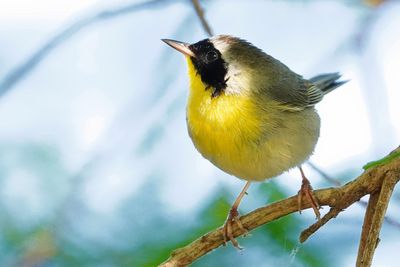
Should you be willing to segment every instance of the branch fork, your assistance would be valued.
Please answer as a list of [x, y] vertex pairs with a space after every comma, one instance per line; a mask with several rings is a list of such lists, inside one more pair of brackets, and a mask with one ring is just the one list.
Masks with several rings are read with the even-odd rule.
[[[314, 194], [321, 206], [329, 206], [330, 210], [318, 221], [302, 232], [300, 236], [300, 241], [303, 242], [329, 221], [337, 216], [348, 207], [357, 202], [366, 195], [370, 195], [370, 198], [365, 218], [361, 237], [357, 267], [366, 267], [371, 266], [372, 258], [379, 239], [379, 234], [390, 198], [392, 192], [396, 183], [400, 180], [400, 157], [394, 157], [388, 162], [371, 167], [354, 180], [340, 187], [315, 190]], [[184, 247], [176, 250], [172, 253], [169, 259], [160, 265], [161, 267], [186, 266], [213, 250], [224, 244], [223, 226], [206, 234]], [[288, 198], [257, 209], [247, 214], [239, 217], [245, 229], [250, 231], [265, 224], [278, 219], [287, 215], [298, 211], [297, 195]], [[235, 238], [247, 233], [235, 224], [232, 227], [232, 234]], [[307, 200], [302, 206], [303, 210], [311, 207], [311, 203]], [[400, 153], [400, 147], [393, 152]]]

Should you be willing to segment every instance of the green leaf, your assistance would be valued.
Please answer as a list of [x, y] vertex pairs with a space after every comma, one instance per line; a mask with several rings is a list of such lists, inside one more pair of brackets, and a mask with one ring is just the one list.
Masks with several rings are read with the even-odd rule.
[[363, 166], [363, 169], [366, 170], [372, 167], [375, 167], [381, 165], [386, 164], [390, 162], [394, 159], [400, 157], [400, 151], [396, 151], [386, 156], [381, 159], [374, 161], [372, 161]]

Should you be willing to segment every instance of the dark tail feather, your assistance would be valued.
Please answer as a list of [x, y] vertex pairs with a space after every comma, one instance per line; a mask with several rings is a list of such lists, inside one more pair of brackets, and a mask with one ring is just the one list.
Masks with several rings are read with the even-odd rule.
[[311, 82], [316, 86], [325, 94], [329, 93], [330, 92], [340, 86], [348, 82], [349, 81], [337, 81], [342, 76], [338, 73], [329, 73], [325, 74], [322, 74], [314, 77], [308, 80]]

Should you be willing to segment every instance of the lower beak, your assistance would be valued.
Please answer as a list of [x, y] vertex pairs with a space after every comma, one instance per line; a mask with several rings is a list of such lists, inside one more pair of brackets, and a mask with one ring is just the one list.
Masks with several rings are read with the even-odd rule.
[[163, 43], [164, 42], [173, 48], [187, 56], [194, 57], [196, 57], [194, 53], [189, 49], [189, 44], [187, 43], [182, 42], [174, 40], [168, 39], [162, 39]]

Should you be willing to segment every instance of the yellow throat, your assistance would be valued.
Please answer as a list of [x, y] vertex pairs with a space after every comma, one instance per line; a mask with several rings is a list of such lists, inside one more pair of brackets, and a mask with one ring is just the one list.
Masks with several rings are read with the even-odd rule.
[[259, 138], [261, 133], [259, 127], [260, 123], [257, 118], [255, 111], [255, 107], [249, 96], [236, 94], [228, 94], [222, 93], [216, 97], [211, 97], [212, 92], [212, 88], [206, 89], [206, 85], [201, 80], [200, 75], [198, 75], [191, 60], [187, 57], [190, 85], [189, 97], [187, 107], [187, 116], [188, 130], [194, 144], [201, 154], [223, 170], [240, 178], [247, 178], [246, 175], [255, 175], [243, 169], [254, 169], [252, 164], [248, 162], [257, 148], [253, 146]]

